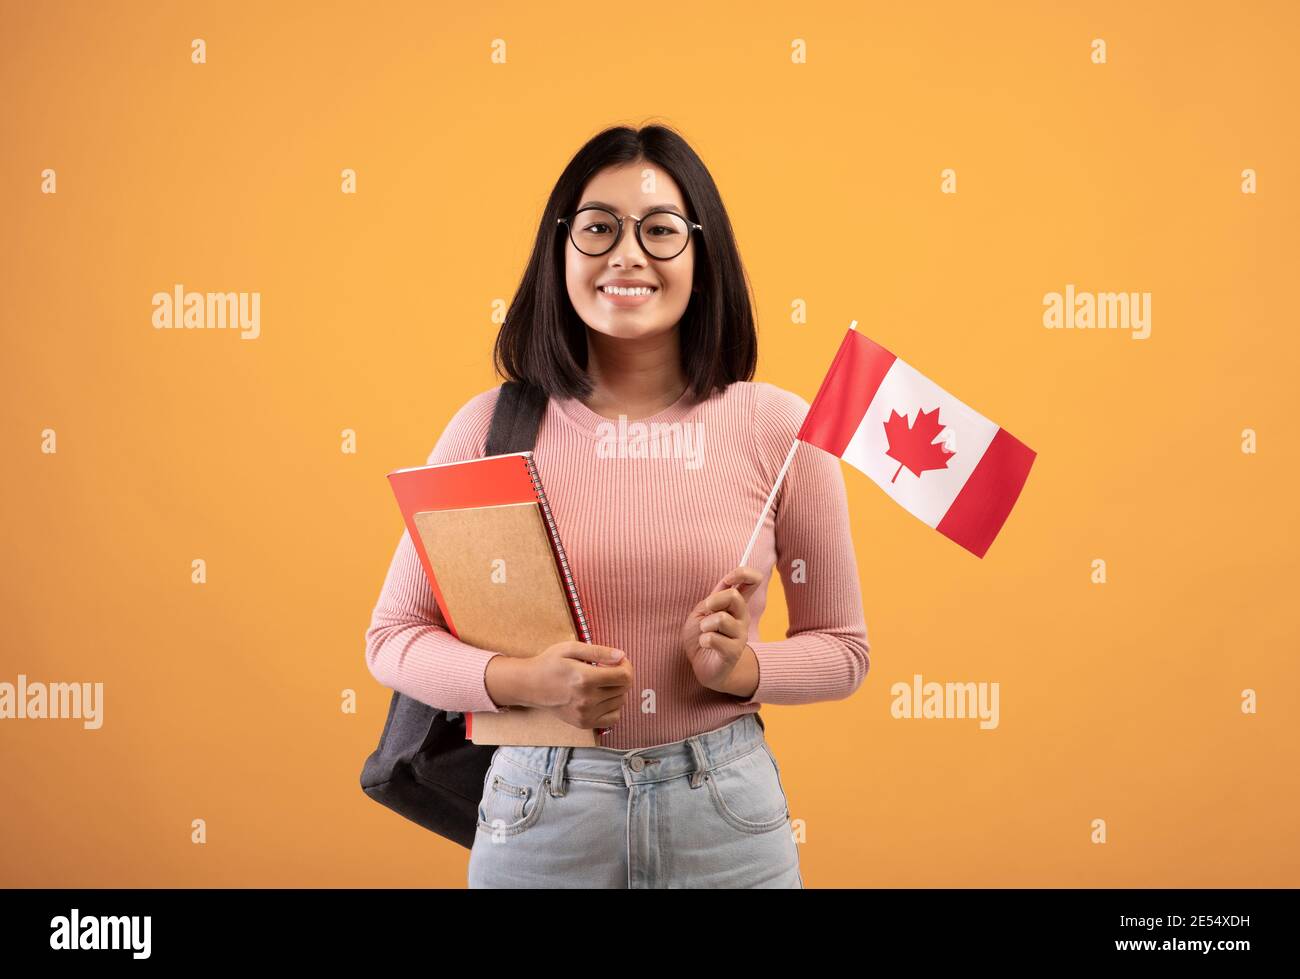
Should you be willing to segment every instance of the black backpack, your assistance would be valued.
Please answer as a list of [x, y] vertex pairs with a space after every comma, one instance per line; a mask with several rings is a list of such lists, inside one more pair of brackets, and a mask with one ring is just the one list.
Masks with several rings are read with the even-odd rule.
[[[467, 739], [463, 714], [439, 709], [394, 691], [378, 746], [366, 759], [359, 782], [367, 796], [431, 831], [470, 849], [473, 845], [483, 785], [496, 746], [476, 744]], [[534, 385], [513, 380], [502, 384], [488, 434], [484, 454], [490, 455], [532, 450], [547, 403], [547, 395]]]

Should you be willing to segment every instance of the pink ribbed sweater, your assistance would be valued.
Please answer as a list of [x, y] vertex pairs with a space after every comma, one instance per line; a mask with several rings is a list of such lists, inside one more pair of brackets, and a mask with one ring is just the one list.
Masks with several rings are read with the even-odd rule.
[[[674, 454], [647, 451], [663, 429], [626, 433], [623, 452], [604, 452], [602, 437], [619, 426], [574, 398], [549, 400], [533, 452], [596, 644], [624, 649], [635, 673], [619, 723], [599, 743], [622, 750], [665, 744], [719, 727], [763, 704], [799, 704], [846, 698], [860, 686], [869, 669], [869, 648], [840, 460], [808, 444], [799, 448], [747, 563], [764, 575], [751, 597], [750, 643], [759, 662], [759, 686], [750, 700], [706, 689], [698, 682], [678, 644], [684, 620], [724, 574], [735, 567], [809, 405], [800, 396], [764, 382], [737, 382], [697, 404], [687, 394], [655, 415], [627, 422], [675, 424], [695, 438]], [[460, 642], [447, 631], [409, 535], [403, 532], [366, 633], [366, 662], [379, 683], [426, 703], [457, 711], [498, 711], [484, 684], [487, 663], [496, 653]], [[453, 417], [427, 460], [431, 464], [482, 457], [498, 386], [472, 397]], [[790, 615], [786, 640], [759, 642], [757, 632], [774, 566], [779, 569]]]

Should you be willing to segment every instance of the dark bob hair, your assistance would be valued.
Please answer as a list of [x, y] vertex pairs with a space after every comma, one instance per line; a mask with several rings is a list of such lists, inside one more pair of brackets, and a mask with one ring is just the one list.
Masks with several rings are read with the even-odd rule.
[[569, 300], [565, 280], [566, 229], [557, 221], [572, 214], [588, 181], [605, 168], [643, 160], [669, 173], [682, 192], [687, 216], [704, 227], [695, 241], [692, 295], [678, 325], [683, 372], [695, 402], [734, 382], [752, 380], [757, 361], [757, 338], [749, 285], [719, 191], [703, 162], [679, 134], [659, 124], [640, 128], [612, 127], [597, 134], [580, 149], [560, 175], [543, 212], [531, 256], [496, 339], [493, 356], [496, 369], [504, 379], [531, 383], [549, 396], [586, 398], [594, 388], [587, 374], [587, 329]]

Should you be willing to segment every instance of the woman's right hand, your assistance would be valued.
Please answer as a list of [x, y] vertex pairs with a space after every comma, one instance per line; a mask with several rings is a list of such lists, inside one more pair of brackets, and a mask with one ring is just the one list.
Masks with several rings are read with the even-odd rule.
[[[536, 656], [522, 658], [499, 656], [489, 662], [490, 667], [505, 659], [508, 673], [502, 693], [505, 703], [549, 710], [571, 725], [586, 729], [611, 727], [620, 719], [623, 702], [633, 680], [632, 666], [621, 649], [573, 640], [567, 640], [551, 645]], [[498, 704], [502, 703], [490, 688], [489, 692]]]

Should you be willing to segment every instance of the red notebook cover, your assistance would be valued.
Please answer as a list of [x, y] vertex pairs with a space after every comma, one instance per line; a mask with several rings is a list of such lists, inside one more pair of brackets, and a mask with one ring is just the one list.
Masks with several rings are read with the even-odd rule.
[[[454, 618], [440, 589], [414, 520], [415, 514], [422, 511], [492, 506], [521, 503], [538, 503], [544, 518], [552, 550], [568, 602], [576, 633], [582, 642], [592, 643], [586, 618], [531, 451], [484, 457], [477, 459], [396, 470], [387, 474], [408, 532], [419, 556], [430, 586], [449, 631], [458, 638]], [[467, 737], [472, 737], [472, 713], [465, 712]], [[597, 735], [605, 735], [611, 728], [597, 730]]]

